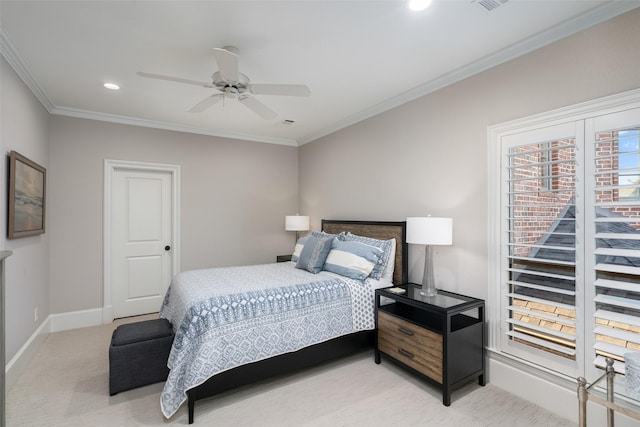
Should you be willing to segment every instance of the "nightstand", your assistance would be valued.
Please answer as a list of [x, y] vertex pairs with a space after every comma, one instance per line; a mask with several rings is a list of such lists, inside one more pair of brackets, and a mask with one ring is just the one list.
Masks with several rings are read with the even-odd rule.
[[467, 383], [477, 377], [480, 385], [485, 386], [485, 327], [484, 323], [485, 309], [484, 301], [454, 293], [440, 290], [436, 296], [428, 297], [420, 294], [421, 286], [410, 283], [395, 287], [376, 290], [376, 307], [375, 364], [381, 363], [381, 353], [385, 355], [442, 388], [444, 406], [450, 406], [452, 390]]
[[277, 255], [277, 262], [284, 262], [291, 261], [292, 257], [292, 255]]

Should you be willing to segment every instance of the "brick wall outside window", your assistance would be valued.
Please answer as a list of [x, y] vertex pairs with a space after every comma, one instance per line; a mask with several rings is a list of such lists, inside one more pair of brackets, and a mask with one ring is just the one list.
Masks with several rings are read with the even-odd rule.
[[[573, 197], [573, 178], [566, 176], [574, 174], [574, 163], [563, 161], [572, 159], [575, 149], [566, 145], [573, 144], [573, 140], [561, 140], [551, 142], [550, 169], [552, 176], [549, 191], [543, 187], [543, 175], [545, 167], [528, 167], [516, 169], [513, 179], [528, 178], [521, 181], [514, 181], [514, 193], [524, 192], [525, 194], [515, 196], [513, 203], [513, 217], [518, 219], [514, 221], [513, 228], [518, 230], [518, 234], [512, 238], [512, 242], [527, 245], [536, 244], [550, 228], [562, 211], [561, 207], [570, 202]], [[616, 133], [601, 133], [597, 135], [597, 141], [608, 141], [596, 143], [596, 157], [601, 159], [597, 160], [596, 171], [618, 170], [618, 157], [610, 155], [618, 152]], [[529, 152], [526, 156], [518, 157], [512, 166], [539, 164], [543, 156], [540, 150], [544, 144], [519, 147], [516, 152]], [[596, 186], [614, 186], [618, 184], [618, 173], [613, 172], [596, 175]], [[607, 202], [620, 201], [618, 190], [600, 190], [596, 192], [596, 202]], [[640, 216], [640, 207], [633, 207], [612, 207], [608, 210], [624, 216]], [[528, 256], [531, 251], [528, 247], [515, 246], [513, 255]], [[633, 227], [640, 231], [640, 224], [634, 222]]]

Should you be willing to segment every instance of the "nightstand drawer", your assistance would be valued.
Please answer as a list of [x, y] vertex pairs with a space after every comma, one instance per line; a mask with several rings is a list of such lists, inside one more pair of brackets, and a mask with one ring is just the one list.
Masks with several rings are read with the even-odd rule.
[[378, 346], [380, 350], [438, 382], [442, 384], [442, 335], [428, 330], [378, 310]]

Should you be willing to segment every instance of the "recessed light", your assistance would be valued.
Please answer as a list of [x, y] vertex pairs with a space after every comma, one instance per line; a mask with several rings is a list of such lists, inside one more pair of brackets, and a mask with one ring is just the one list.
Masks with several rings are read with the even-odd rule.
[[104, 87], [111, 90], [119, 90], [120, 88], [120, 86], [114, 83], [104, 83]]
[[432, 1], [433, 0], [409, 0], [408, 2], [408, 6], [410, 10], [415, 11], [421, 11], [427, 8], [431, 5]]

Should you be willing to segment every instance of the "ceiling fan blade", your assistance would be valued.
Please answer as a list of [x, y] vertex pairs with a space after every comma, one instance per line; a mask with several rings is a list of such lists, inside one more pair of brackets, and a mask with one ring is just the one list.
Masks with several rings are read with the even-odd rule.
[[209, 108], [215, 104], [219, 102], [224, 98], [224, 94], [215, 94], [208, 97], [191, 107], [186, 111], [193, 113], [199, 113]]
[[142, 72], [135, 73], [139, 76], [149, 78], [171, 81], [190, 84], [196, 85], [208, 88], [212, 88], [213, 84], [209, 82], [205, 82], [192, 80], [169, 76], [157, 74]]
[[277, 113], [275, 112], [255, 98], [246, 94], [238, 97], [238, 101], [257, 114], [263, 118], [268, 120], [273, 119], [277, 117]]
[[213, 48], [214, 53], [220, 74], [227, 83], [234, 83], [238, 82], [239, 77], [238, 56], [234, 53], [222, 48]]
[[277, 84], [251, 84], [251, 92], [255, 94], [274, 95], [290, 96], [309, 97], [312, 91], [305, 85]]

